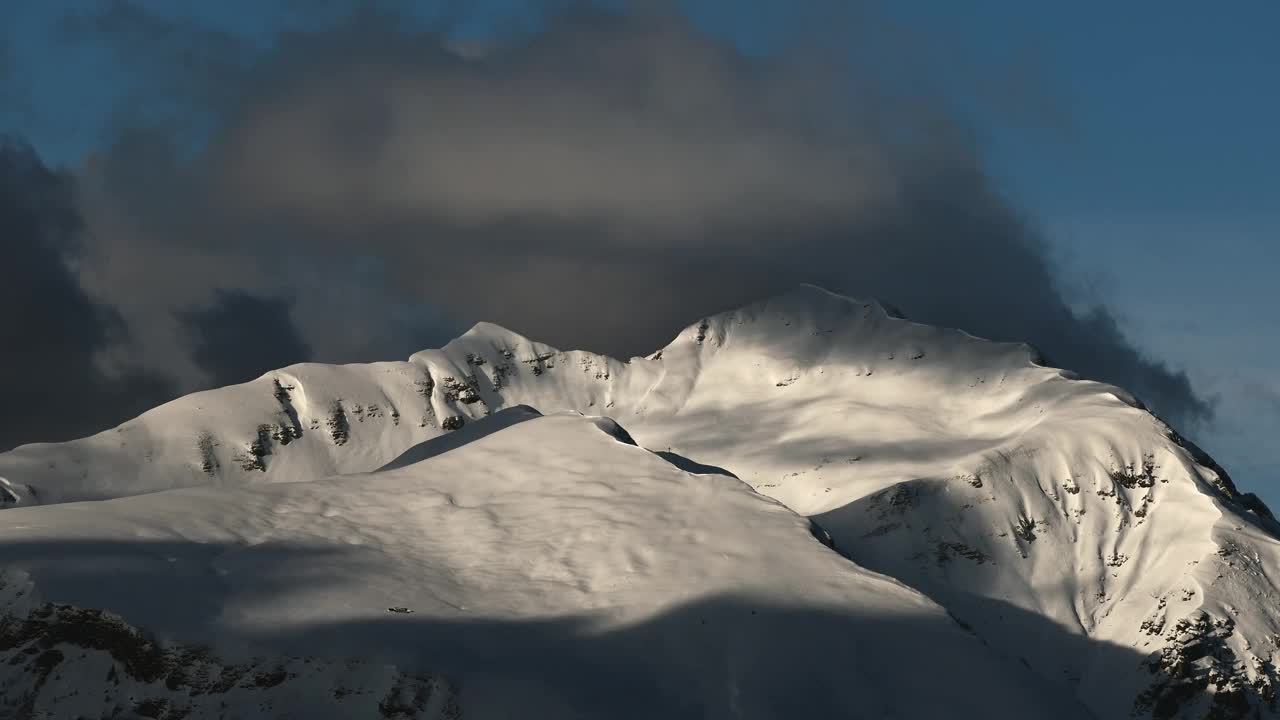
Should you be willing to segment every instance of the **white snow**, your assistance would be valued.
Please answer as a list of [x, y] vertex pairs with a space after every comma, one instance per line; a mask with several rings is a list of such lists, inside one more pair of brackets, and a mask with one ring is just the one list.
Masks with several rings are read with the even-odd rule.
[[[501, 716], [498, 699], [554, 712], [648, 716], [683, 709], [714, 717], [772, 717], [798, 706], [836, 715], [1082, 714], [1175, 716], [1267, 712], [1279, 634], [1276, 527], [1123, 390], [1036, 365], [1026, 346], [994, 343], [896, 318], [877, 305], [807, 287], [693, 324], [657, 354], [624, 362], [580, 351], [562, 352], [485, 322], [449, 344], [395, 364], [291, 366], [247, 384], [181, 397], [109, 432], [67, 444], [26, 446], [0, 456], [5, 548], [45, 599], [119, 612], [126, 621], [184, 643], [220, 641], [229, 657], [252, 645], [316, 656], [352, 654], [456, 681], [466, 716]], [[802, 515], [817, 520], [848, 560], [813, 541]], [[593, 696], [581, 684], [612, 688]]]
[[[1024, 668], [988, 650], [935, 604], [891, 579], [860, 569], [814, 540], [808, 521], [728, 475], [689, 475], [656, 455], [618, 439], [613, 425], [574, 415], [544, 417], [516, 408], [486, 422], [509, 421], [452, 449], [414, 448], [390, 469], [296, 483], [223, 489], [197, 488], [90, 503], [9, 509], [0, 539], [42, 595], [81, 607], [105, 607], [173, 642], [209, 644], [220, 657], [247, 658], [268, 647], [297, 656], [350, 655], [444, 675], [459, 687], [458, 703], [466, 717], [538, 716], [655, 717], [695, 708], [704, 717], [776, 717], [782, 710], [828, 715], [889, 709], [906, 716], [1073, 717], [1070, 706], [1044, 703], [1043, 684]], [[1012, 686], [997, 693], [973, 692], [995, 676]], [[414, 611], [388, 615], [391, 606]]]

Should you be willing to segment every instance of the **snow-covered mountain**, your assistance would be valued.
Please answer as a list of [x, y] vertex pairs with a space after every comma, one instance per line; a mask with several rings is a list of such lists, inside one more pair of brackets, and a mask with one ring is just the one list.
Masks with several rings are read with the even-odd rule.
[[[941, 607], [893, 580], [850, 564], [817, 540], [808, 521], [726, 474], [687, 472], [660, 456], [640, 448], [611, 420], [569, 414], [545, 417], [518, 406], [452, 436], [426, 442], [381, 470], [294, 483], [168, 491], [96, 503], [72, 503], [8, 510], [2, 539], [36, 593], [81, 607], [110, 608], [173, 646], [178, 677], [200, 676], [206, 662], [241, 673], [229, 690], [190, 693], [185, 682], [156, 682], [160, 674], [117, 669], [123, 685], [106, 687], [110, 702], [129, 706], [125, 698], [210, 714], [230, 700], [237, 718], [264, 704], [269, 717], [369, 717], [406, 676], [419, 685], [397, 701], [408, 717], [781, 717], [794, 711], [840, 717], [853, 708], [879, 716], [937, 717], [952, 711], [975, 717], [1077, 716], [1070, 706], [1045, 708], [1046, 683], [965, 631]], [[91, 641], [70, 639], [43, 651], [61, 651], [47, 680], [41, 676], [43, 655], [12, 653], [26, 664], [4, 665], [12, 699], [41, 689], [33, 708], [66, 717], [94, 710], [109, 660]], [[362, 683], [333, 673], [332, 649], [395, 667]], [[263, 697], [257, 676], [273, 671], [288, 694]], [[974, 693], [994, 676], [1010, 680], [1009, 693]], [[193, 670], [180, 658], [194, 645], [208, 648]], [[284, 655], [275, 665], [252, 659], [270, 650]], [[423, 668], [438, 669], [448, 680], [417, 674]], [[309, 658], [326, 658], [307, 673]], [[911, 692], [924, 681], [932, 692]]]
[[[1278, 525], [1257, 499], [1238, 492], [1224, 471], [1121, 390], [1038, 365], [1030, 349], [909, 322], [878, 306], [808, 287], [700, 321], [656, 354], [626, 362], [579, 351], [562, 352], [488, 323], [403, 363], [290, 366], [248, 383], [182, 397], [108, 432], [70, 443], [25, 446], [0, 456], [5, 544], [12, 619], [0, 634], [0, 650], [25, 663], [2, 666], [10, 697], [62, 714], [89, 695], [212, 714], [212, 697], [273, 716], [300, 697], [328, 697], [326, 711], [344, 716], [359, 702], [379, 702], [404, 716], [506, 717], [504, 703], [533, 715], [775, 717], [811, 712], [837, 716], [1272, 717], [1280, 634]], [[98, 646], [61, 642], [68, 612], [111, 624], [169, 660], [117, 687], [94, 678], [127, 661]], [[202, 672], [251, 678], [284, 667], [269, 688], [242, 679], [220, 694], [163, 679], [195, 672], [184, 654], [208, 644]]]

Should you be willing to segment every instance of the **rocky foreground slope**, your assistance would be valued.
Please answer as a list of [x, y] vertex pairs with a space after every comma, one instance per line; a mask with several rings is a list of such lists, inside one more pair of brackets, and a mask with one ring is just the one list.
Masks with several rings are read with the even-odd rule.
[[[514, 633], [569, 676], [584, 672], [584, 652], [660, 686], [640, 711], [768, 717], [804, 697], [828, 715], [930, 717], [917, 688], [934, 685], [948, 706], [967, 701], [974, 712], [1163, 717], [1249, 717], [1277, 715], [1273, 690], [1280, 639], [1277, 525], [1259, 501], [1238, 492], [1224, 472], [1121, 390], [1039, 366], [1026, 346], [993, 343], [897, 318], [882, 307], [808, 287], [694, 324], [653, 356], [622, 361], [578, 351], [561, 352], [488, 323], [403, 363], [291, 366], [246, 384], [190, 395], [90, 439], [55, 445], [29, 445], [0, 456], [9, 585], [79, 609], [109, 609], [159, 642], [200, 643], [205, 628], [240, 644], [332, 663], [337, 655], [392, 664], [371, 696], [415, 678], [433, 712], [490, 713], [466, 691], [522, 683], [519, 695], [587, 716], [602, 712], [604, 699], [577, 697], [550, 675], [485, 673], [490, 664], [522, 654], [493, 639]], [[386, 621], [397, 588], [418, 587], [415, 645], [401, 653], [327, 638], [331, 628]], [[136, 605], [133, 592], [103, 593], [67, 566], [116, 567], [138, 567], [158, 598], [189, 581], [209, 588], [179, 601]], [[685, 626], [710, 615], [741, 618], [769, 607], [768, 637], [743, 633], [737, 624], [699, 646]], [[558, 509], [535, 526], [488, 507], [524, 493]], [[253, 572], [262, 582], [231, 583], [218, 574], [219, 559], [244, 553], [279, 564]], [[621, 442], [612, 421], [562, 417], [523, 422], [518, 406], [614, 418], [649, 453]], [[437, 537], [450, 526], [429, 503], [443, 493], [474, 543]], [[580, 431], [610, 439], [609, 463], [575, 454]], [[655, 546], [689, 560], [692, 571], [631, 556], [634, 547]], [[829, 533], [842, 558], [814, 542], [797, 517], [759, 496], [773, 498]], [[717, 576], [697, 559], [710, 545], [735, 558], [732, 572]], [[483, 502], [456, 504], [459, 478], [489, 488]], [[636, 579], [622, 593], [599, 583], [597, 573]], [[629, 519], [650, 505], [670, 515], [651, 525]], [[379, 560], [345, 561], [345, 553], [373, 546]], [[690, 502], [699, 521], [668, 523]], [[306, 619], [316, 596], [324, 597], [322, 618]], [[652, 667], [686, 667], [673, 682]], [[598, 630], [580, 612], [614, 618]], [[609, 521], [574, 525], [578, 511]], [[873, 673], [888, 667], [898, 672], [896, 683]], [[565, 478], [592, 477], [589, 492]], [[46, 606], [13, 606], [15, 618]], [[619, 480], [639, 473], [646, 488]], [[45, 698], [49, 681], [26, 694]]]

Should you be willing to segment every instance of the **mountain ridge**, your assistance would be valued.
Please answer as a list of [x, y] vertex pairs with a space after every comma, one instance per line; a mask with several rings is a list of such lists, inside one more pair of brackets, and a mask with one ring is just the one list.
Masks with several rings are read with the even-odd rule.
[[[852, 562], [923, 592], [989, 643], [1084, 701], [1102, 718], [1137, 712], [1158, 717], [1273, 713], [1280, 620], [1279, 593], [1265, 570], [1280, 561], [1275, 521], [1257, 498], [1240, 493], [1224, 470], [1123, 390], [1041, 365], [1034, 349], [904, 320], [881, 304], [805, 287], [692, 323], [659, 352], [623, 361], [583, 351], [561, 351], [490, 323], [480, 323], [438, 350], [419, 351], [406, 362], [340, 366], [305, 364], [273, 371], [249, 383], [181, 398], [107, 433], [59, 446], [26, 446], [0, 456], [0, 475], [19, 506], [166, 491], [181, 483], [221, 487], [293, 482], [382, 468], [414, 445], [523, 404], [546, 415], [567, 411], [613, 417], [641, 446], [728, 471], [758, 492], [819, 523]], [[1043, 633], [1046, 621], [1068, 629], [1031, 648], [1021, 647], [1020, 635]], [[1110, 651], [1111, 646], [1131, 649], [1142, 661]], [[1003, 627], [1021, 617], [1016, 633]]]
[[[452, 448], [430, 448], [384, 470], [287, 483], [193, 488], [99, 501], [10, 509], [0, 537], [23, 567], [23, 602], [38, 602], [19, 629], [0, 621], [0, 685], [33, 708], [63, 717], [85, 706], [76, 696], [99, 690], [104, 647], [57, 628], [110, 625], [125, 657], [155, 658], [117, 670], [125, 685], [103, 687], [112, 704], [143, 697], [148, 706], [213, 717], [226, 702], [238, 713], [286, 714], [295, 698], [309, 698], [311, 717], [367, 716], [376, 709], [394, 717], [481, 717], [537, 716], [645, 718], [683, 712], [714, 718], [770, 718], [791, 710], [838, 716], [854, 706], [925, 717], [951, 710], [987, 717], [1078, 717], [1085, 709], [1072, 703], [1044, 703], [1045, 682], [964, 631], [939, 606], [893, 578], [861, 569], [814, 541], [808, 521], [728, 475], [691, 476], [656, 454], [627, 442], [615, 423], [569, 413], [542, 416], [515, 407], [475, 424], [469, 441]], [[996, 695], [970, 691], [993, 674], [1017, 685]], [[899, 667], [937, 678], [930, 693], [908, 694], [912, 676]], [[365, 661], [344, 679], [335, 649]], [[207, 686], [200, 678], [212, 670], [216, 677], [230, 670], [234, 681]], [[33, 647], [59, 651], [39, 664], [22, 651]], [[100, 607], [120, 613], [107, 619], [79, 609]], [[125, 622], [145, 624], [151, 635], [145, 640]], [[822, 643], [834, 631], [847, 642]], [[33, 681], [45, 664], [47, 681]]]

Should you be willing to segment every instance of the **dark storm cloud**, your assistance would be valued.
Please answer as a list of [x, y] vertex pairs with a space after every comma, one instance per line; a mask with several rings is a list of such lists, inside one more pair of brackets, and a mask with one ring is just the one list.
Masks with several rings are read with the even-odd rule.
[[127, 370], [106, 374], [95, 361], [97, 355], [107, 349], [123, 329], [115, 312], [91, 299], [81, 287], [69, 264], [77, 260], [82, 227], [70, 178], [47, 169], [31, 149], [14, 138], [0, 135], [0, 305], [4, 316], [0, 326], [0, 394], [6, 409], [0, 416], [0, 451], [26, 442], [64, 440], [100, 430], [168, 398], [171, 390], [164, 381]]
[[178, 319], [189, 335], [193, 361], [208, 375], [215, 387], [249, 381], [269, 370], [308, 360], [311, 356], [311, 349], [300, 337], [290, 318], [293, 301], [287, 298], [254, 296], [245, 292], [218, 290], [212, 305], [178, 312]]
[[1128, 342], [1105, 307], [1081, 315], [1071, 310], [1035, 228], [997, 189], [985, 171], [973, 128], [952, 109], [956, 98], [930, 89], [928, 56], [857, 29], [821, 45], [828, 50], [746, 57], [672, 15], [574, 12], [554, 16], [540, 32], [465, 52], [441, 35], [405, 30], [395, 17], [366, 12], [327, 32], [284, 34], [242, 71], [223, 74], [216, 88], [187, 100], [216, 121], [216, 130], [193, 156], [179, 158], [166, 131], [134, 131], [84, 168], [86, 206], [97, 243], [91, 288], [118, 301], [132, 324], [159, 346], [171, 332], [156, 309], [207, 303], [215, 287], [295, 295], [294, 317], [319, 359], [376, 358], [391, 333], [370, 331], [395, 309], [429, 304], [461, 323], [488, 319], [550, 343], [626, 355], [650, 352], [696, 318], [808, 281], [857, 296], [877, 296], [922, 321], [958, 326], [981, 336], [1034, 342], [1056, 363], [1130, 389], [1173, 420], [1206, 419], [1211, 411], [1182, 375], [1145, 356]]

